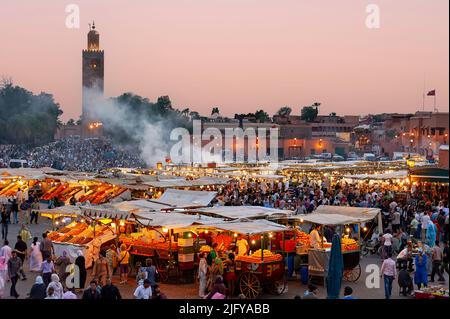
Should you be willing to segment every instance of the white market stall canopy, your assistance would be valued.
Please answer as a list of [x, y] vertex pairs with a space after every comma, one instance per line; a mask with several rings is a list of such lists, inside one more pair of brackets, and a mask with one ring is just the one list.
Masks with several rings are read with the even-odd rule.
[[271, 232], [278, 232], [288, 230], [285, 226], [266, 220], [236, 220], [238, 221], [225, 222], [209, 225], [212, 227], [223, 230], [242, 234], [251, 235], [264, 233]]
[[171, 189], [167, 189], [163, 194], [158, 200], [151, 200], [151, 202], [170, 206], [177, 207], [207, 207], [216, 196], [218, 192], [198, 191], [183, 190]]
[[56, 207], [58, 208], [46, 209], [40, 209], [39, 211], [41, 215], [47, 217], [51, 218], [57, 216], [65, 216], [76, 217], [80, 215], [81, 215], [81, 210], [79, 206], [69, 205], [65, 205], [67, 206]]
[[404, 170], [400, 170], [402, 171], [397, 171], [389, 172], [381, 174], [362, 174], [350, 175], [346, 175], [343, 177], [349, 179], [366, 180], [380, 180], [399, 179], [403, 179], [408, 177], [408, 171]]
[[82, 214], [87, 217], [93, 218], [120, 219], [128, 219], [130, 214], [129, 211], [121, 210], [117, 209], [112, 205], [102, 205], [100, 206], [85, 206], [81, 207]]
[[282, 210], [270, 208], [259, 206], [218, 206], [212, 207], [198, 209], [197, 211], [202, 214], [207, 214], [221, 217], [229, 219], [235, 219], [246, 218], [250, 219], [259, 218], [264, 218], [276, 215], [282, 215], [284, 216], [292, 214], [293, 212], [289, 210]]
[[160, 212], [137, 212], [131, 214], [131, 217], [135, 219], [142, 224], [146, 226], [157, 227], [164, 227], [170, 229], [176, 229], [185, 228], [189, 227], [193, 225], [201, 225], [220, 224], [223, 220], [216, 218], [206, 216], [196, 215], [188, 215], [180, 213], [172, 212], [168, 213]]
[[82, 213], [86, 216], [96, 218], [98, 217], [103, 218], [128, 219], [131, 213], [145, 211], [158, 211], [169, 208], [173, 210], [172, 206], [155, 203], [147, 200], [134, 200], [132, 201], [126, 201], [115, 203], [106, 204], [97, 206], [82, 206], [81, 209]]
[[172, 188], [193, 187], [197, 187], [217, 185], [225, 185], [231, 180], [227, 178], [200, 178], [195, 180], [172, 179], [149, 182], [144, 183], [149, 187], [158, 188]]
[[18, 168], [12, 169], [8, 168], [4, 169], [0, 169], [0, 173], [1, 179], [20, 178], [27, 180], [36, 180], [53, 179], [62, 181], [67, 182], [76, 182], [82, 180], [93, 180], [94, 178], [93, 174], [89, 173], [77, 172], [66, 171], [53, 169], [54, 168], [45, 167], [43, 168]]
[[178, 190], [172, 189], [167, 189], [164, 193], [158, 200], [138, 200], [126, 201], [95, 206], [81, 206], [81, 210], [84, 215], [89, 217], [96, 218], [128, 219], [131, 213], [144, 212], [156, 212], [158, 211], [180, 209], [194, 207], [206, 207], [215, 197], [217, 193], [215, 192]]
[[298, 218], [304, 221], [317, 224], [326, 225], [340, 225], [357, 223], [369, 221], [381, 216], [380, 214], [381, 210], [377, 208], [362, 208], [358, 207], [336, 206], [332, 206], [322, 205], [317, 208], [313, 213], [304, 215], [298, 215]]
[[172, 208], [172, 206], [168, 205], [161, 204], [153, 202], [143, 199], [139, 200], [136, 200], [119, 202], [119, 203], [112, 204], [113, 207], [118, 210], [131, 212], [142, 211], [157, 211], [169, 208]]
[[269, 180], [276, 180], [274, 181], [282, 180], [286, 179], [286, 176], [282, 175], [268, 174], [262, 174], [235, 172], [229, 172], [231, 173], [224, 172], [220, 172], [218, 173], [214, 173], [214, 175], [219, 176], [224, 176], [241, 177], [258, 179]]

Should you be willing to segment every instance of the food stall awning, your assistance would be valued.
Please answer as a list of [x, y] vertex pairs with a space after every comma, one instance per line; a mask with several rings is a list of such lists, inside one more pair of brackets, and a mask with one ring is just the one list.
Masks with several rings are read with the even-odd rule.
[[159, 227], [163, 227], [171, 229], [187, 228], [193, 225], [203, 225], [220, 224], [223, 220], [211, 217], [205, 216], [193, 215], [189, 215], [173, 212], [168, 213], [158, 212], [136, 212], [131, 214], [131, 217], [135, 219], [142, 224], [146, 226]]
[[200, 214], [206, 214], [231, 219], [247, 218], [251, 219], [260, 218], [264, 218], [275, 215], [282, 215], [284, 216], [292, 214], [293, 212], [289, 210], [284, 210], [269, 208], [258, 206], [217, 206], [215, 207], [202, 208], [197, 210]]
[[249, 235], [258, 234], [269, 232], [278, 232], [288, 230], [285, 226], [266, 220], [236, 220], [238, 221], [225, 222], [213, 224], [208, 225], [219, 229], [229, 231], [237, 233]]
[[410, 174], [410, 177], [413, 182], [430, 182], [445, 183], [449, 183], [449, 170], [435, 167], [429, 167], [427, 168], [417, 168], [412, 170]]
[[204, 177], [206, 178], [201, 178], [193, 180], [175, 179], [162, 180], [158, 181], [146, 182], [147, 187], [160, 188], [171, 188], [194, 187], [210, 186], [217, 185], [225, 185], [231, 180], [226, 178], [208, 178]]
[[297, 215], [299, 219], [302, 219], [307, 222], [324, 225], [339, 225], [356, 223], [365, 222], [372, 220], [380, 216], [381, 209], [375, 208], [362, 208], [358, 207], [338, 206], [332, 206], [322, 205], [317, 208], [313, 213], [304, 215]]
[[351, 224], [355, 222], [352, 218], [344, 215], [332, 214], [334, 215], [328, 214], [318, 214], [312, 213], [310, 214], [302, 215], [298, 215], [291, 217], [291, 219], [295, 219], [302, 220], [302, 221], [314, 224], [325, 225], [340, 225]]
[[132, 211], [158, 211], [163, 209], [172, 208], [172, 206], [163, 204], [156, 203], [143, 199], [142, 200], [138, 200], [126, 201], [121, 202], [112, 204], [113, 207], [118, 210], [127, 211], [131, 212]]
[[66, 216], [75, 217], [81, 215], [81, 210], [79, 206], [69, 205], [65, 205], [67, 206], [56, 207], [58, 208], [46, 209], [40, 209], [39, 212], [42, 216], [52, 218], [52, 217], [61, 216]]
[[386, 172], [388, 173], [378, 174], [361, 174], [349, 175], [345, 175], [344, 178], [362, 180], [367, 180], [365, 179], [372, 180], [380, 180], [399, 179], [403, 179], [408, 177], [408, 171], [404, 170], [399, 170], [401, 171]]
[[163, 194], [158, 200], [148, 200], [154, 203], [156, 203], [176, 207], [207, 207], [216, 196], [218, 192], [199, 191], [181, 190], [171, 189], [167, 189]]
[[99, 206], [81, 206], [81, 210], [83, 215], [94, 219], [96, 218], [117, 219], [128, 219], [130, 215], [130, 211], [119, 210], [114, 207], [115, 206], [109, 205], [103, 205]]
[[321, 205], [313, 212], [316, 214], [341, 215], [350, 217], [359, 222], [369, 221], [377, 217], [378, 214], [382, 211], [378, 208], [351, 207], [345, 206], [339, 206]]
[[283, 175], [269, 174], [258, 174], [252, 173], [232, 172], [217, 172], [219, 173], [214, 173], [214, 175], [219, 176], [224, 176], [241, 177], [258, 179], [271, 180], [283, 180], [287, 177]]

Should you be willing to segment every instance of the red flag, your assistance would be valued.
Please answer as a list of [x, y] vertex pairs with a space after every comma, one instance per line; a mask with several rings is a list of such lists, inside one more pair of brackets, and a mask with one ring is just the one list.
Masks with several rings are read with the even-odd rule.
[[435, 96], [436, 94], [436, 90], [431, 90], [433, 91], [429, 91], [427, 95], [428, 96]]

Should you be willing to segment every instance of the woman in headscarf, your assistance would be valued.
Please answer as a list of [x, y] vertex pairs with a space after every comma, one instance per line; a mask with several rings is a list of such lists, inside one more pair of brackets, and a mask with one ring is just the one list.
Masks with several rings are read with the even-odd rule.
[[79, 284], [80, 286], [76, 288], [83, 289], [84, 289], [86, 281], [87, 274], [85, 262], [85, 258], [81, 250], [78, 250], [77, 253], [77, 257], [75, 261], [75, 265], [78, 267], [79, 273]]
[[426, 268], [427, 264], [427, 256], [424, 252], [422, 247], [421, 246], [418, 250], [419, 254], [416, 256], [415, 260], [415, 264], [416, 268], [414, 280], [419, 290], [421, 289], [422, 285], [426, 287], [428, 283], [428, 273]]
[[52, 274], [51, 277], [51, 281], [48, 287], [47, 288], [47, 294], [48, 296], [49, 288], [52, 288], [54, 292], [54, 296], [59, 299], [62, 299], [64, 292], [64, 290], [62, 284], [60, 283], [60, 279], [58, 275], [56, 274]]
[[5, 289], [7, 281], [8, 272], [7, 269], [7, 265], [5, 256], [0, 256], [0, 298], [1, 300], [4, 296]]
[[42, 277], [41, 276], [37, 276], [35, 280], [35, 283], [32, 287], [29, 294], [29, 299], [45, 299], [47, 295], [46, 290], [46, 288]]
[[39, 241], [38, 243], [38, 237], [34, 237], [32, 243], [30, 247], [30, 271], [33, 272], [38, 272], [41, 270], [42, 266], [42, 262], [43, 260], [41, 251], [40, 247], [41, 245]]
[[66, 251], [63, 251], [63, 252], [62, 256], [59, 256], [55, 262], [55, 264], [57, 267], [57, 269], [58, 275], [62, 283], [65, 284], [66, 277], [68, 276], [69, 272], [68, 273], [67, 268], [71, 263], [70, 259], [68, 256]]

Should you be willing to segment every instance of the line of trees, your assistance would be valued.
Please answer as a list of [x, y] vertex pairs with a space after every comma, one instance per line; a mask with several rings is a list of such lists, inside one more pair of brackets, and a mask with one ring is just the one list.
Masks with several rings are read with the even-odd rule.
[[53, 141], [57, 128], [62, 124], [59, 119], [63, 112], [60, 108], [59, 104], [55, 102], [52, 95], [44, 92], [37, 95], [21, 87], [14, 85], [11, 79], [2, 79], [0, 87], [0, 144], [26, 144], [35, 145], [47, 143]]

